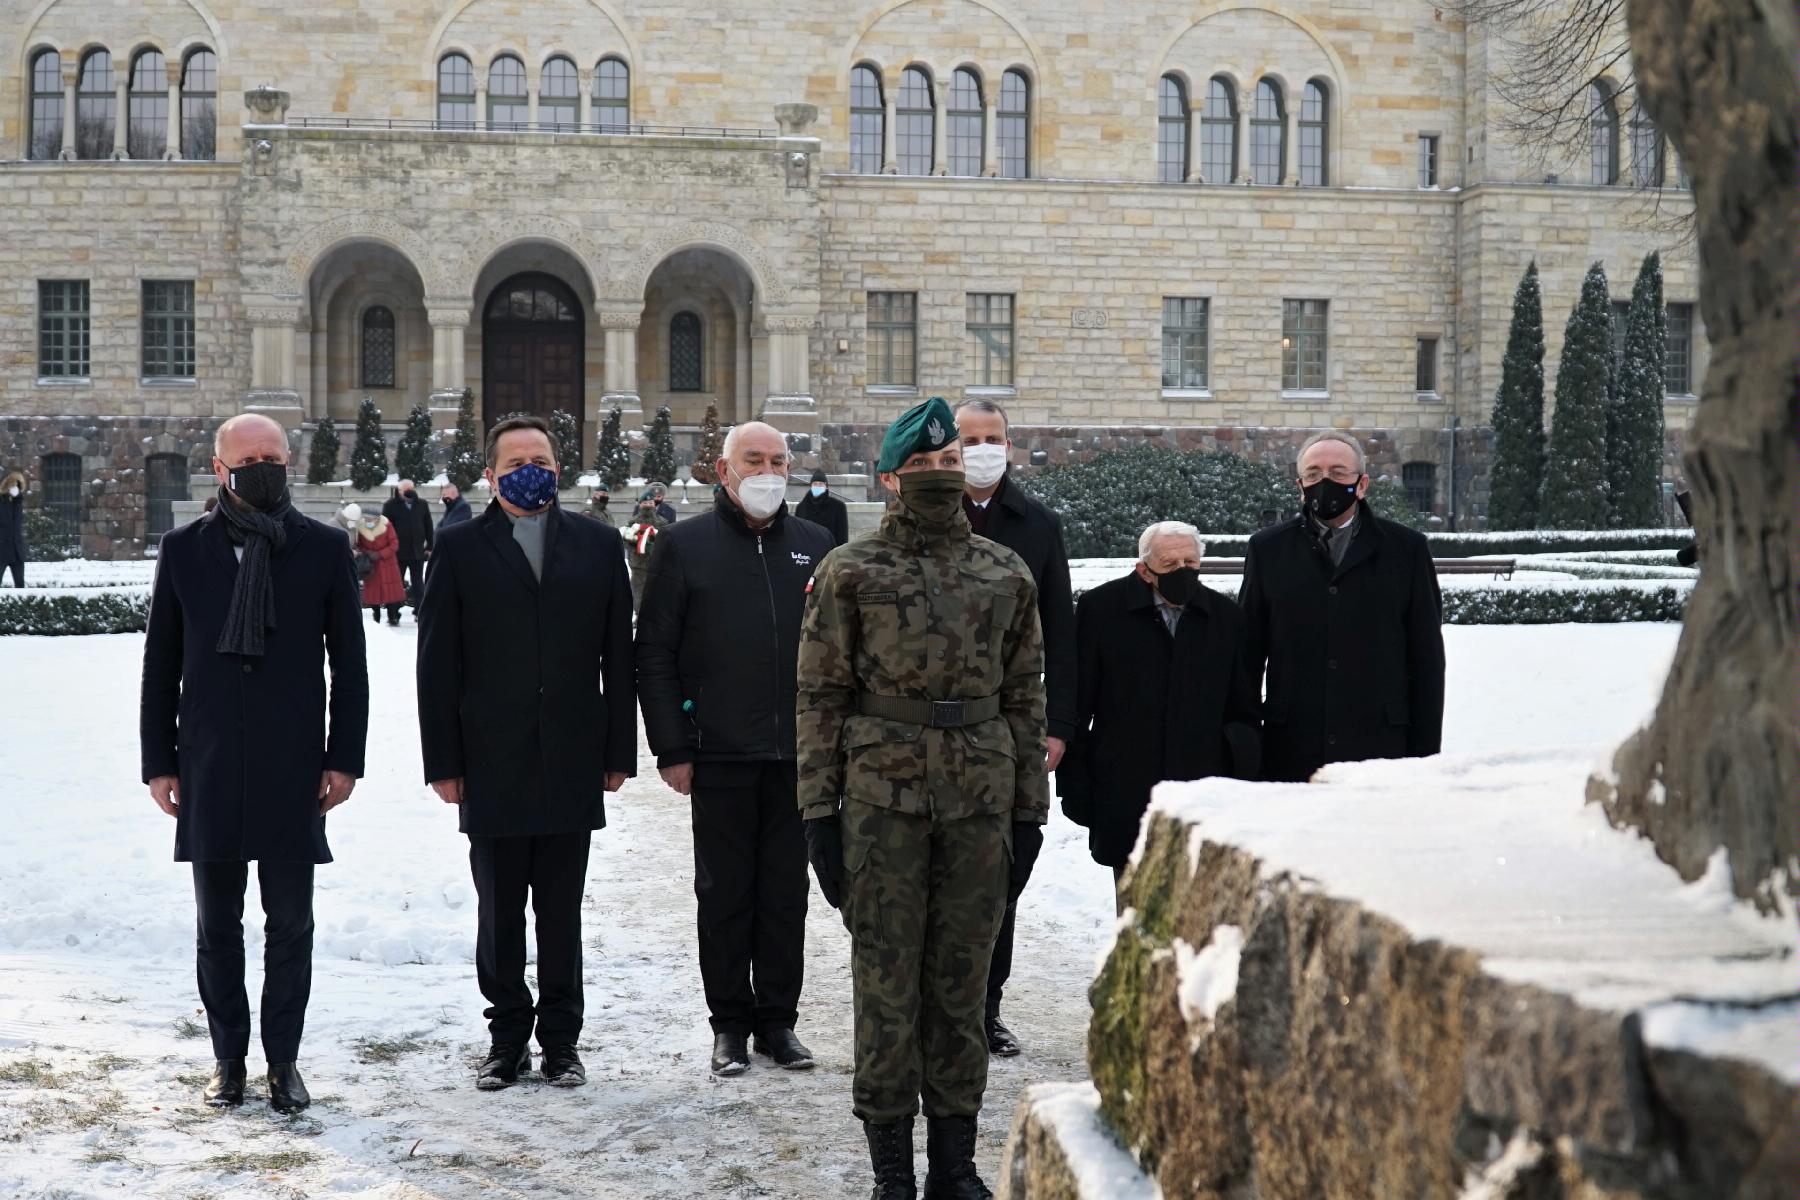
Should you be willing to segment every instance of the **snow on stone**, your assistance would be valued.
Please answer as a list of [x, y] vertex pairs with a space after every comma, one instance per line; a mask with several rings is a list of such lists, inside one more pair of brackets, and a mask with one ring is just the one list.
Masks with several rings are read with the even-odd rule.
[[1077, 1187], [1076, 1200], [1162, 1200], [1162, 1191], [1156, 1182], [1144, 1174], [1130, 1153], [1118, 1143], [1100, 1117], [1100, 1096], [1091, 1082], [1034, 1085], [1026, 1092], [1026, 1101], [1053, 1134], [1066, 1158]]
[[[1235, 925], [1223, 924], [1215, 927], [1207, 944], [1197, 952], [1184, 939], [1176, 938], [1174, 943], [1177, 971], [1179, 1008], [1184, 1019], [1190, 1026], [1215, 1020], [1219, 1008], [1236, 996], [1243, 943], [1243, 931]], [[1199, 1034], [1197, 1030], [1193, 1038], [1197, 1045]]]
[[1666, 1049], [1687, 1051], [1705, 1057], [1729, 1057], [1762, 1063], [1790, 1084], [1800, 1085], [1800, 1058], [1796, 1058], [1794, 1030], [1800, 1023], [1800, 1000], [1746, 1006], [1677, 1000], [1651, 1006], [1642, 1011], [1642, 1036], [1647, 1044]]

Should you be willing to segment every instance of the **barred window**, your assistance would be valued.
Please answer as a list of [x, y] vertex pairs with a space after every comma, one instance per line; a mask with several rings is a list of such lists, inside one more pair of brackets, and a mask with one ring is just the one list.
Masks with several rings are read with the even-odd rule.
[[869, 386], [912, 387], [916, 382], [916, 294], [909, 292], [869, 292], [867, 311], [867, 382]]
[[1415, 378], [1415, 391], [1421, 394], [1437, 394], [1439, 339], [1435, 337], [1421, 337], [1417, 339]]
[[1159, 81], [1158, 102], [1157, 179], [1162, 182], [1184, 182], [1189, 173], [1188, 152], [1188, 105], [1185, 85], [1177, 76], [1166, 75]]
[[529, 120], [529, 103], [527, 79], [522, 61], [510, 55], [501, 55], [490, 64], [488, 79], [488, 128], [494, 130], [521, 130], [527, 127]]
[[1014, 297], [1010, 294], [986, 294], [970, 293], [966, 298], [967, 356], [967, 386], [1012, 387], [1014, 378]]
[[1435, 463], [1415, 461], [1402, 464], [1402, 482], [1412, 508], [1418, 513], [1429, 513], [1433, 511], [1435, 496]]
[[959, 68], [953, 74], [948, 110], [948, 174], [955, 176], [979, 176], [984, 167], [985, 116], [980, 78], [971, 69]]
[[438, 67], [438, 122], [443, 129], [473, 129], [477, 118], [475, 79], [471, 61], [463, 54], [449, 54], [440, 60]]
[[1232, 183], [1236, 178], [1238, 157], [1237, 140], [1238, 114], [1234, 88], [1226, 79], [1215, 77], [1208, 83], [1208, 96], [1202, 119], [1202, 175], [1207, 183]]
[[601, 59], [596, 71], [594, 89], [594, 114], [596, 122], [602, 126], [626, 127], [630, 122], [630, 92], [629, 69], [622, 60], [612, 57]]
[[1005, 178], [1027, 178], [1030, 173], [1029, 151], [1030, 85], [1025, 75], [1018, 70], [1008, 70], [1003, 74], [999, 100], [996, 135], [999, 175]]
[[1617, 370], [1622, 361], [1625, 347], [1630, 305], [1628, 301], [1612, 300], [1611, 305], [1611, 318], [1610, 329], [1612, 362], [1614, 370]]
[[669, 387], [671, 391], [701, 391], [703, 387], [703, 351], [702, 324], [699, 317], [691, 311], [681, 311], [672, 317], [669, 328]]
[[365, 311], [362, 318], [361, 344], [362, 362], [362, 386], [366, 388], [391, 388], [396, 386], [396, 324], [394, 315], [388, 307], [377, 305]]
[[172, 281], [144, 281], [142, 285], [142, 375], [146, 378], [173, 378], [190, 379], [195, 376], [195, 329], [194, 284], [191, 280]]
[[33, 57], [31, 71], [31, 97], [30, 124], [27, 140], [29, 158], [37, 160], [55, 159], [60, 155], [63, 131], [64, 103], [61, 54], [54, 50], [43, 50]]
[[559, 129], [572, 129], [579, 124], [580, 83], [577, 70], [573, 62], [563, 57], [553, 57], [544, 64], [540, 78], [539, 125]]
[[129, 82], [128, 103], [127, 153], [131, 159], [150, 160], [161, 159], [167, 148], [168, 80], [165, 56], [156, 50], [143, 50], [133, 58]]
[[1320, 299], [1283, 300], [1282, 367], [1282, 387], [1286, 390], [1325, 390], [1327, 377], [1326, 362], [1326, 344], [1328, 301]]
[[1592, 184], [1609, 185], [1619, 181], [1619, 123], [1617, 107], [1613, 93], [1603, 81], [1595, 80], [1589, 87], [1590, 112], [1589, 116], [1590, 180]]
[[902, 175], [929, 175], [933, 166], [935, 113], [930, 75], [922, 68], [909, 67], [902, 74], [897, 103], [896, 122], [898, 169]]
[[90, 338], [89, 280], [40, 280], [38, 284], [38, 376], [45, 378], [87, 378], [90, 372], [89, 358]]
[[1272, 81], [1265, 79], [1258, 82], [1250, 125], [1252, 182], [1265, 185], [1280, 185], [1285, 153], [1285, 111], [1280, 90]]
[[184, 62], [180, 98], [181, 107], [180, 150], [182, 157], [190, 160], [209, 161], [216, 157], [217, 57], [211, 50], [202, 48], [190, 51]]
[[1418, 187], [1423, 188], [1434, 188], [1438, 186], [1439, 170], [1439, 135], [1421, 134], [1419, 138]]
[[1162, 387], [1167, 388], [1208, 388], [1208, 362], [1209, 302], [1206, 298], [1164, 297], [1162, 324]]
[[850, 99], [851, 107], [851, 169], [853, 173], [878, 174], [883, 169], [885, 109], [880, 76], [876, 69], [866, 64], [857, 66], [852, 70]]
[[1328, 95], [1323, 85], [1316, 80], [1306, 83], [1303, 93], [1299, 126], [1300, 148], [1300, 165], [1299, 183], [1304, 186], [1325, 186], [1329, 183], [1328, 142]]
[[1644, 109], [1640, 98], [1634, 106], [1631, 122], [1631, 161], [1633, 181], [1639, 187], [1661, 187], [1664, 173], [1664, 141], [1652, 118]]
[[188, 462], [181, 454], [154, 454], [147, 456], [145, 472], [146, 491], [147, 540], [153, 544], [174, 527], [172, 503], [188, 499]]
[[64, 546], [72, 549], [78, 544], [82, 517], [81, 460], [77, 454], [62, 452], [43, 455], [40, 461], [40, 477], [42, 481], [42, 505], [54, 519], [57, 538]]
[[1669, 303], [1666, 309], [1666, 335], [1664, 373], [1665, 393], [1671, 395], [1693, 395], [1692, 362], [1692, 339], [1693, 307], [1692, 303]]
[[76, 155], [82, 159], [103, 159], [111, 156], [114, 147], [116, 107], [114, 76], [110, 53], [105, 50], [94, 50], [83, 59], [78, 80], [76, 123]]

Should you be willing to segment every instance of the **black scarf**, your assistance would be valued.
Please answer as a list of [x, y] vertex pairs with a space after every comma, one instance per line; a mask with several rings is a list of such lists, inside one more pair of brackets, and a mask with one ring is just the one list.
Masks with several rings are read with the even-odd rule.
[[273, 631], [277, 624], [270, 569], [270, 556], [284, 546], [287, 534], [283, 520], [291, 510], [291, 500], [269, 513], [243, 507], [221, 486], [215, 512], [225, 523], [224, 529], [232, 544], [244, 546], [231, 601], [216, 647], [218, 652], [259, 658], [265, 653], [265, 630]]

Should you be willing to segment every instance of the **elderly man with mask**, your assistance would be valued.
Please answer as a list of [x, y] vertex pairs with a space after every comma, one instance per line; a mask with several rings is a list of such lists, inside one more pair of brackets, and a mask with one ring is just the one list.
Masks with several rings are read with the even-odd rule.
[[785, 436], [765, 423], [751, 422], [731, 429], [715, 469], [720, 483], [712, 511], [667, 528], [648, 567], [637, 631], [638, 688], [648, 740], [664, 782], [691, 800], [700, 968], [714, 1036], [711, 1069], [717, 1075], [738, 1075], [749, 1066], [749, 1038], [754, 1034], [756, 1051], [785, 1069], [810, 1069], [814, 1058], [794, 1034], [802, 978], [807, 882], [805, 848], [796, 801], [794, 708], [797, 647], [807, 584], [834, 541], [822, 527], [788, 514], [785, 498], [790, 458]]
[[216, 1062], [202, 1099], [212, 1106], [236, 1106], [244, 1100], [251, 1017], [244, 982], [243, 906], [250, 862], [255, 861], [265, 925], [261, 1039], [268, 1067], [268, 1101], [278, 1112], [297, 1112], [311, 1101], [296, 1064], [311, 983], [313, 868], [332, 859], [326, 840], [325, 813], [348, 799], [363, 768], [368, 702], [365, 648], [349, 545], [341, 531], [302, 516], [289, 502], [287, 432], [267, 416], [248, 414], [227, 419], [216, 432], [213, 462], [220, 502], [203, 518], [168, 532], [161, 540], [145, 638], [140, 717], [142, 776], [158, 809], [175, 819], [175, 860], [192, 864], [197, 914], [197, 975]]
[[470, 520], [473, 516], [469, 503], [462, 495], [459, 487], [453, 482], [447, 482], [441, 488], [440, 495], [445, 511], [437, 527], [438, 533]]
[[[576, 1044], [583, 1024], [581, 909], [593, 831], [605, 826], [604, 793], [616, 792], [636, 770], [636, 732], [630, 598], [618, 532], [565, 511], [557, 504], [559, 467], [547, 424], [533, 415], [497, 421], [486, 442], [487, 477], [496, 497], [481, 516], [439, 535], [419, 612], [417, 696], [425, 779], [444, 803], [457, 806], [478, 897], [476, 966], [493, 1044], [474, 1081], [479, 1090], [505, 1089], [531, 1068], [529, 1043], [534, 1031], [542, 1051], [542, 1078], [553, 1086], [574, 1087], [586, 1081]], [[526, 984], [525, 910], [529, 901], [536, 919], [538, 997]]]

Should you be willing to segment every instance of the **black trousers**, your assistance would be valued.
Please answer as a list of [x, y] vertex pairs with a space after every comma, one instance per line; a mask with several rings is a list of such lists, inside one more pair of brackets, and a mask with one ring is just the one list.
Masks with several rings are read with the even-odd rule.
[[[296, 1062], [311, 985], [313, 932], [312, 899], [314, 864], [310, 862], [258, 861], [257, 874], [265, 919], [264, 976], [261, 998], [261, 1039], [267, 1063]], [[242, 862], [193, 862], [197, 923], [197, 981], [207, 1017], [215, 1059], [246, 1058], [250, 1039], [250, 1014], [245, 985], [245, 955], [242, 921], [249, 864]]]
[[408, 598], [407, 602], [416, 608], [417, 602], [422, 595], [424, 575], [424, 564], [422, 559], [398, 559], [397, 564]]
[[[477, 975], [492, 1040], [495, 1044], [525, 1044], [535, 1029], [540, 1047], [575, 1043], [581, 1031], [584, 1012], [580, 918], [592, 832], [581, 832], [512, 837], [470, 837], [471, 870], [478, 896]], [[539, 993], [535, 1004], [526, 980], [525, 912], [528, 896], [536, 924]]]
[[7, 565], [12, 577], [15, 588], [24, 588], [24, 559], [20, 557], [12, 560]]
[[791, 762], [696, 764], [692, 799], [699, 962], [714, 1033], [747, 1035], [758, 1031], [794, 1027], [803, 978], [804, 932], [809, 884], [805, 843], [797, 806], [795, 765]]
[[1012, 965], [1017, 899], [1010, 899], [1006, 906], [1000, 931], [993, 950], [988, 978], [986, 1003], [989, 1015], [997, 1014], [1003, 995], [1004, 987], [1010, 976]]

